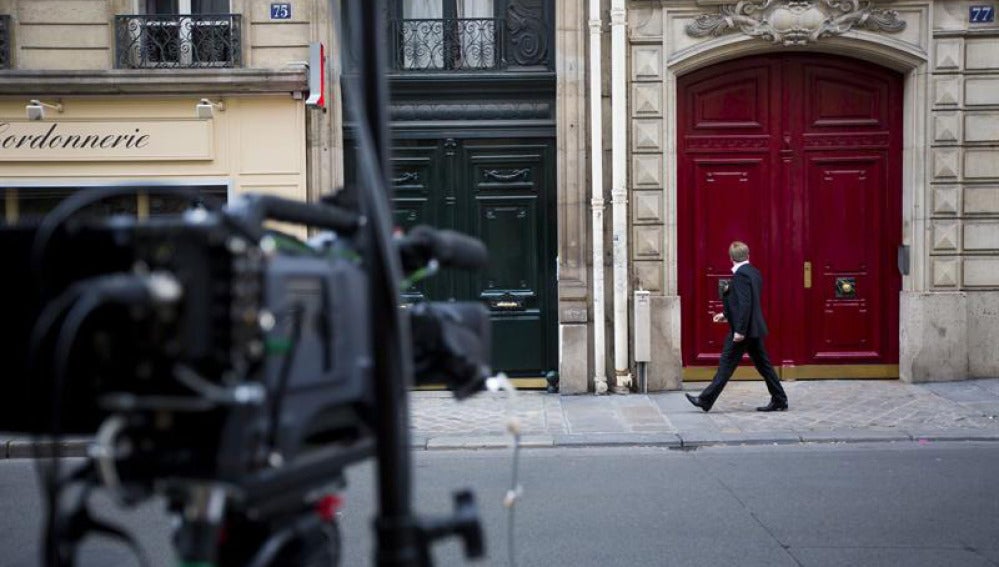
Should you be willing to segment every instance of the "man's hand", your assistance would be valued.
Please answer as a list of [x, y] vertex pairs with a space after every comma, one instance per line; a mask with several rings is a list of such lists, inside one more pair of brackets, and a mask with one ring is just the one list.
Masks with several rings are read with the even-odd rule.
[[735, 342], [740, 342], [744, 340], [745, 336], [739, 333], [734, 333], [733, 340]]
[[713, 317], [713, 322], [718, 323], [727, 321], [726, 320], [724, 313], [716, 313]]

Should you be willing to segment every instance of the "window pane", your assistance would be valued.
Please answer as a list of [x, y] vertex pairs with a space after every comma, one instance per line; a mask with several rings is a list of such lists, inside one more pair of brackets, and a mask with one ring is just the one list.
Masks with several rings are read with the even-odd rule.
[[[400, 28], [403, 62], [403, 67], [409, 69], [436, 69], [443, 68], [444, 62], [444, 26], [442, 21], [403, 21]], [[443, 16], [443, 0], [403, 0], [403, 20], [440, 20]]]
[[191, 4], [192, 14], [222, 14], [230, 12], [229, 0], [192, 0]]
[[464, 18], [457, 20], [455, 25], [458, 40], [454, 59], [454, 68], [463, 69], [487, 69], [495, 66], [496, 54], [496, 31], [495, 20], [491, 18]]
[[[19, 204], [19, 219], [26, 221], [35, 221], [43, 217], [65, 199], [77, 191], [87, 189], [43, 188], [22, 188], [18, 190]], [[110, 198], [90, 205], [81, 210], [86, 214], [92, 214], [102, 216], [117, 214], [135, 215], [137, 208], [135, 195], [123, 195]]]
[[494, 15], [493, 0], [458, 0], [457, 9], [457, 14], [459, 18], [492, 18]]
[[168, 15], [177, 14], [179, 9], [178, 0], [145, 0], [146, 8], [145, 12], [148, 14], [157, 14]]
[[403, 18], [410, 19], [437, 19], [443, 17], [443, 0], [402, 0], [403, 4]]
[[171, 194], [154, 193], [149, 195], [149, 210], [150, 216], [158, 216], [181, 213], [197, 206], [206, 206], [210, 208], [219, 208], [227, 202], [227, 188], [223, 186], [196, 186], [189, 188], [199, 193], [199, 199], [193, 204], [189, 198]]

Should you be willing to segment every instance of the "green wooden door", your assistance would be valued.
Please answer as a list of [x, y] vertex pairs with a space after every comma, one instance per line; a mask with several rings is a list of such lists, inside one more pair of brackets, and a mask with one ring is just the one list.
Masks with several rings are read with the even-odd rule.
[[423, 223], [464, 232], [482, 239], [490, 251], [490, 266], [478, 275], [448, 270], [406, 293], [409, 299], [458, 300], [480, 299], [492, 309], [494, 368], [514, 376], [537, 377], [556, 368], [555, 268], [554, 140], [548, 139], [445, 139], [397, 140], [393, 153], [396, 223], [404, 228]]

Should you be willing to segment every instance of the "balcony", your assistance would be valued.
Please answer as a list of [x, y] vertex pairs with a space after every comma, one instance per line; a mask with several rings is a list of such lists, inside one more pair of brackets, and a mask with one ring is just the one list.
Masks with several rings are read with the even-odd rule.
[[154, 68], [229, 68], [242, 66], [242, 37], [241, 16], [237, 14], [200, 14], [196, 15], [119, 15], [115, 20], [116, 51], [115, 66], [121, 69]]
[[499, 70], [506, 67], [503, 51], [503, 40], [504, 20], [492, 18], [484, 19], [454, 19], [402, 19], [393, 21], [391, 25], [391, 36], [394, 40], [391, 65], [393, 70], [407, 72], [460, 71], [480, 71]]
[[9, 15], [0, 15], [0, 69], [11, 68], [11, 46], [12, 24], [11, 19]]

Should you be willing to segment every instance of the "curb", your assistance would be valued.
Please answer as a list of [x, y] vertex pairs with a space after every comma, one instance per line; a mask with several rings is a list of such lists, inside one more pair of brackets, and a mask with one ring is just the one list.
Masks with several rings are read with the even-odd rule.
[[[669, 434], [559, 434], [552, 436], [533, 436], [542, 440], [531, 443], [526, 435], [521, 441], [521, 448], [649, 447], [660, 447], [672, 449], [690, 450], [705, 447], [784, 445], [845, 444], [906, 442], [923, 444], [931, 442], [999, 442], [999, 432], [966, 431], [962, 432], [948, 431], [926, 432], [915, 434], [904, 432], [787, 432], [734, 433], [700, 432]], [[507, 449], [511, 447], [511, 438], [505, 435], [477, 436], [446, 435], [435, 437], [429, 437], [425, 447], [413, 447], [427, 451], [464, 449], [475, 450]]]
[[[912, 442], [921, 444], [944, 442], [999, 442], [999, 432], [969, 430], [903, 431], [810, 431], [800, 432], [786, 431], [731, 433], [709, 432], [668, 433], [654, 434], [605, 433], [537, 435], [524, 435], [521, 440], [521, 448], [648, 447], [660, 447], [672, 449], [692, 449], [706, 447], [782, 445], [879, 443]], [[410, 445], [413, 450], [423, 451], [508, 449], [512, 445], [509, 435], [447, 435], [432, 436], [425, 433], [413, 433]], [[0, 441], [0, 459], [29, 459], [52, 455], [52, 443], [19, 439]], [[90, 438], [74, 438], [60, 441], [60, 453], [63, 458], [77, 458], [86, 456]]]

